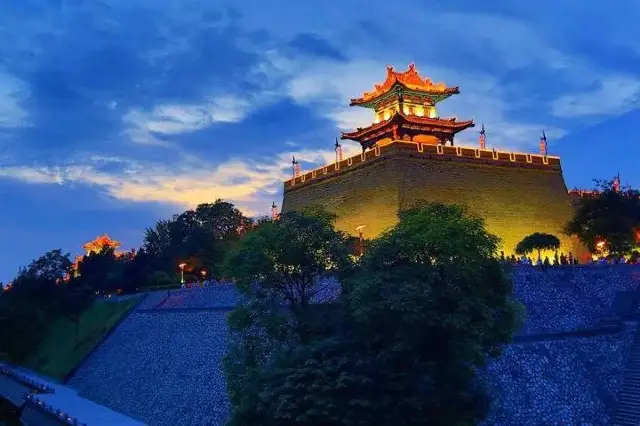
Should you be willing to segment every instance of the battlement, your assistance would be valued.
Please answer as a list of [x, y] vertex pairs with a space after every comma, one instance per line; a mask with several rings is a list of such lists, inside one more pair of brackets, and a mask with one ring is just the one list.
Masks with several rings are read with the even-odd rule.
[[284, 188], [285, 192], [353, 170], [366, 164], [370, 164], [392, 156], [400, 155], [410, 157], [418, 156], [435, 160], [461, 162], [479, 164], [486, 164], [496, 166], [542, 169], [561, 171], [560, 157], [524, 153], [486, 150], [456, 146], [433, 145], [402, 141], [395, 141], [382, 147], [375, 146], [370, 150], [343, 160], [329, 164], [301, 174], [284, 182]]

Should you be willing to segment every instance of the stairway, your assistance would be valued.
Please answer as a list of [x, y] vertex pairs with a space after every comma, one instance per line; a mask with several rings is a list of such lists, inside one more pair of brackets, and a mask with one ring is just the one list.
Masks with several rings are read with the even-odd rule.
[[626, 367], [623, 373], [623, 381], [620, 389], [618, 395], [616, 407], [611, 426], [636, 426], [640, 425], [640, 326], [637, 331], [628, 356]]
[[632, 319], [636, 314], [638, 303], [638, 295], [636, 290], [629, 290], [627, 291], [622, 291], [617, 293], [614, 300], [612, 308], [614, 313], [620, 316], [626, 320]]

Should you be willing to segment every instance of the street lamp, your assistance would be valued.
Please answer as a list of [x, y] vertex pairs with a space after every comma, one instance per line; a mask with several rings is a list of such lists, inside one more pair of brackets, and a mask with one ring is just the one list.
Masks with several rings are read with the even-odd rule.
[[206, 276], [206, 272], [205, 270], [201, 270], [200, 274], [201, 272], [203, 283], [204, 281]]
[[181, 284], [184, 284], [184, 268], [185, 268], [187, 264], [183, 262], [178, 265], [181, 271]]
[[365, 225], [361, 225], [357, 227], [356, 226], [356, 231], [358, 231], [359, 237], [359, 255], [362, 256], [364, 252], [364, 247], [363, 240], [364, 242], [363, 235], [363, 229], [367, 227]]

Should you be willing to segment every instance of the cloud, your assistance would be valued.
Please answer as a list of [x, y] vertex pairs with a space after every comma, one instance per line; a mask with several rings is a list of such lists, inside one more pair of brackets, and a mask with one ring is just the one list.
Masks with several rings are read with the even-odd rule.
[[632, 76], [618, 75], [612, 77], [594, 82], [596, 87], [582, 92], [564, 95], [555, 100], [552, 104], [552, 113], [559, 117], [570, 117], [603, 116], [609, 115], [622, 114], [640, 106], [640, 79]]
[[[371, 109], [349, 106], [350, 99], [372, 89], [374, 84], [381, 83], [386, 77], [385, 63], [367, 59], [339, 62], [323, 59], [299, 61], [282, 55], [276, 51], [270, 51], [265, 57], [271, 65], [263, 68], [287, 76], [283, 91], [297, 103], [308, 107], [318, 115], [332, 121], [341, 131], [368, 126], [374, 121]], [[466, 71], [442, 67], [432, 62], [419, 63], [418, 68], [423, 76], [461, 87], [461, 94], [450, 98], [438, 104], [439, 113], [443, 117], [455, 116], [461, 119], [475, 119], [478, 126], [483, 122], [487, 128], [487, 141], [489, 146], [504, 150], [527, 151], [537, 151], [538, 138], [543, 128], [550, 138], [558, 138], [566, 134], [565, 130], [541, 121], [512, 117], [508, 90], [502, 85], [499, 78], [489, 73], [476, 70]], [[471, 129], [458, 135], [456, 143], [464, 145], [476, 145], [478, 134]], [[398, 63], [396, 69], [403, 72], [407, 64]], [[518, 107], [526, 103], [526, 99], [519, 102]]]
[[[50, 167], [34, 166], [13, 166], [0, 168], [0, 178], [10, 178], [33, 184], [57, 184], [62, 185], [81, 184], [93, 186], [115, 199], [138, 202], [155, 202], [175, 204], [184, 207], [193, 207], [200, 203], [213, 201], [220, 198], [234, 202], [249, 215], [268, 213], [272, 201], [278, 198], [284, 181], [290, 178], [292, 156], [301, 161], [303, 168], [308, 169], [335, 161], [334, 151], [312, 150], [291, 150], [274, 155], [271, 159], [263, 162], [235, 159], [213, 166], [206, 162], [190, 155], [181, 155], [174, 165], [144, 162], [116, 157], [92, 156], [70, 164]], [[360, 148], [348, 144], [344, 149], [344, 155], [355, 155]]]
[[215, 123], [232, 123], [240, 121], [246, 116], [252, 105], [249, 101], [232, 96], [224, 96], [211, 99], [202, 104], [167, 104], [158, 106], [148, 113], [138, 109], [133, 109], [125, 115], [124, 121], [136, 127], [152, 133], [163, 134], [176, 134], [192, 132], [206, 128]]
[[5, 128], [14, 128], [24, 126], [28, 124], [28, 114], [21, 104], [28, 96], [28, 90], [27, 86], [24, 82], [0, 69], [0, 129]]

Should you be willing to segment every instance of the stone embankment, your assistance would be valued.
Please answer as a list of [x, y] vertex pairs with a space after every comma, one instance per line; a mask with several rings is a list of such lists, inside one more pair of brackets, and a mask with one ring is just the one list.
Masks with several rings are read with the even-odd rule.
[[[485, 376], [494, 399], [491, 416], [484, 422], [484, 426], [593, 425], [607, 425], [613, 415], [627, 357], [637, 327], [633, 317], [623, 323], [615, 302], [621, 294], [634, 294], [640, 283], [640, 268], [623, 265], [607, 267], [559, 268], [542, 271], [527, 267], [514, 267], [514, 294], [527, 307], [528, 317], [520, 334], [533, 340], [509, 345], [502, 356], [488, 365]], [[69, 382], [84, 396], [151, 425], [172, 425], [181, 424], [222, 426], [229, 411], [221, 365], [228, 339], [226, 316], [238, 300], [234, 288], [225, 285], [208, 288], [181, 290], [151, 294], [85, 363]], [[602, 317], [619, 319], [619, 331], [599, 328]], [[555, 333], [585, 329], [594, 331], [590, 337], [573, 336], [561, 338]]]

